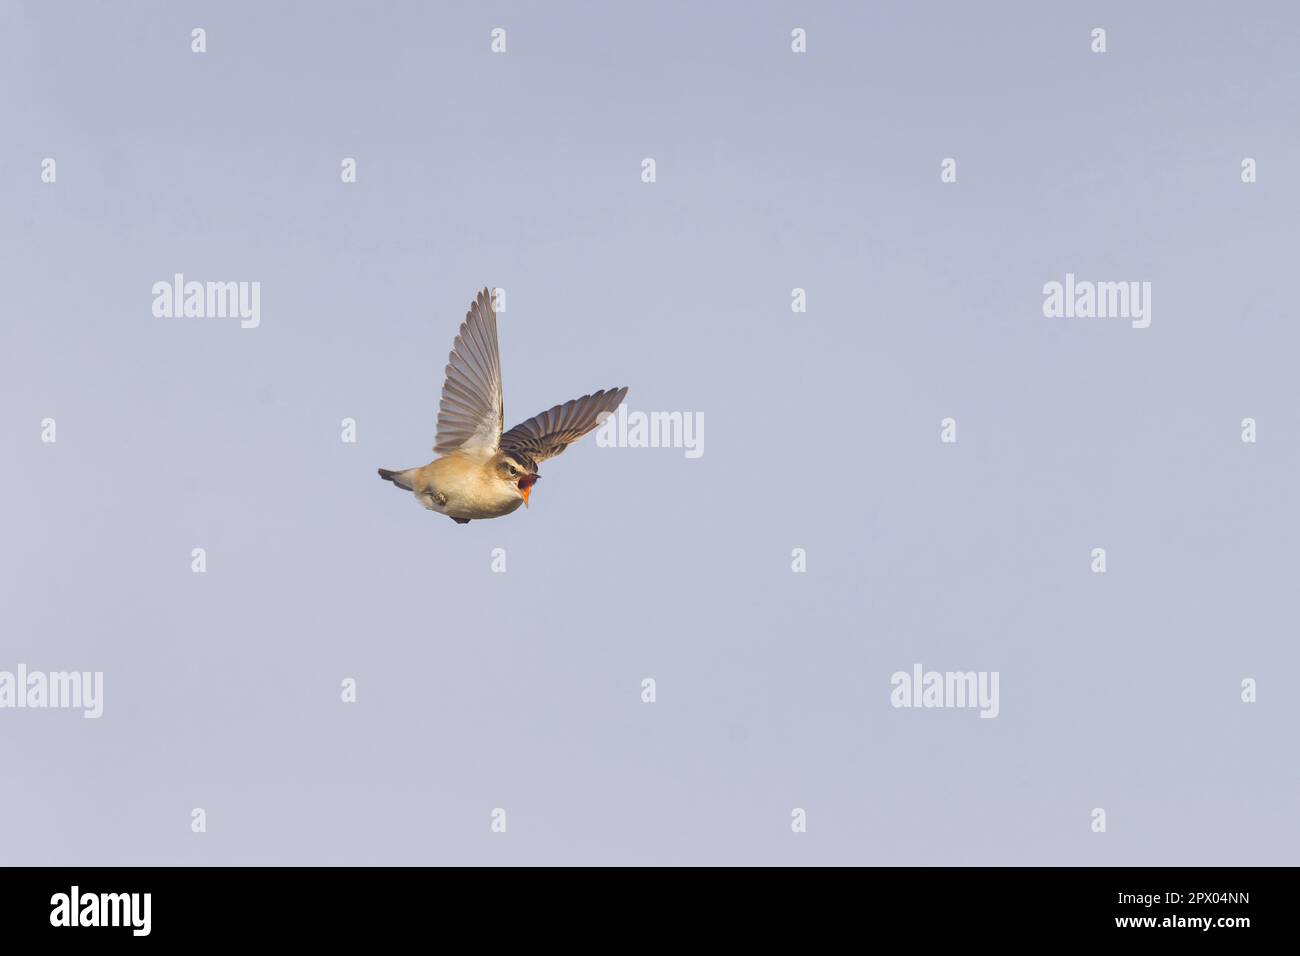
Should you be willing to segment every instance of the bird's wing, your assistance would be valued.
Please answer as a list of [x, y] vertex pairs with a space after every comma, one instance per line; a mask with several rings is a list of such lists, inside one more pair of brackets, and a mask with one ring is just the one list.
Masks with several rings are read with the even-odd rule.
[[601, 424], [602, 416], [615, 411], [626, 396], [628, 389], [624, 387], [599, 391], [554, 407], [515, 426], [500, 437], [500, 448], [504, 451], [528, 457], [537, 462], [556, 456], [569, 445]]
[[437, 432], [434, 451], [442, 455], [459, 449], [496, 451], [503, 427], [503, 403], [496, 320], [490, 292], [486, 288], [477, 295], [460, 328], [448, 360], [437, 421]]

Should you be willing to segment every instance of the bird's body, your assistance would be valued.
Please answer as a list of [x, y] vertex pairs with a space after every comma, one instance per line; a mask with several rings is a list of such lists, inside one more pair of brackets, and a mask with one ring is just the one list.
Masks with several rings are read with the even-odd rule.
[[523, 499], [514, 488], [495, 479], [491, 471], [484, 468], [484, 457], [480, 454], [453, 452], [424, 466], [393, 474], [389, 480], [410, 490], [425, 508], [461, 520], [482, 519], [500, 517], [513, 512], [523, 503]]
[[556, 406], [503, 433], [503, 411], [495, 312], [486, 288], [478, 296], [466, 316], [449, 357], [438, 419], [438, 433], [434, 450], [442, 455], [425, 466], [396, 471], [379, 468], [379, 476], [412, 493], [423, 507], [452, 518], [457, 523], [504, 516], [527, 504], [532, 487], [538, 479], [537, 463], [554, 456], [595, 427], [623, 401], [628, 389], [602, 390]]

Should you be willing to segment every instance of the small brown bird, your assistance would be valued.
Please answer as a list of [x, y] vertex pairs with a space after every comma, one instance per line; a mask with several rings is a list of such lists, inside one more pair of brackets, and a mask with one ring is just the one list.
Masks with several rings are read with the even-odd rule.
[[445, 371], [434, 449], [441, 457], [424, 466], [398, 471], [378, 468], [379, 476], [412, 493], [425, 508], [449, 516], [459, 524], [511, 514], [521, 503], [527, 506], [532, 487], [539, 478], [538, 463], [561, 453], [567, 446], [600, 425], [604, 416], [617, 410], [627, 393], [627, 388], [603, 389], [549, 409], [503, 433], [503, 402], [495, 309], [488, 289], [482, 290], [472, 304], [456, 338]]

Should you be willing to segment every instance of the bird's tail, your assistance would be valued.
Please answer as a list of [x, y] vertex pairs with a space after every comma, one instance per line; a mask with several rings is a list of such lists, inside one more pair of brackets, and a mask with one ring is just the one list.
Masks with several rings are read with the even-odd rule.
[[378, 473], [381, 478], [385, 480], [393, 483], [400, 488], [410, 491], [414, 489], [411, 480], [411, 475], [414, 469], [395, 471], [379, 468]]

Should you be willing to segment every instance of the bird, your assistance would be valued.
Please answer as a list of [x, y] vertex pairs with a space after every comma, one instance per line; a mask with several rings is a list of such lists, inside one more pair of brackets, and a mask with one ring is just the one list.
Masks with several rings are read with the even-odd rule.
[[400, 470], [378, 468], [378, 476], [413, 495], [424, 508], [448, 516], [458, 524], [505, 516], [528, 504], [534, 484], [540, 479], [538, 464], [555, 456], [602, 423], [606, 416], [617, 410], [627, 395], [628, 387], [602, 389], [555, 406], [505, 431], [496, 314], [491, 292], [485, 288], [477, 294], [460, 327], [446, 365], [433, 450], [439, 457], [426, 465]]

